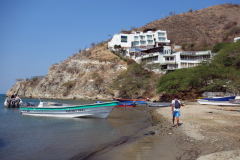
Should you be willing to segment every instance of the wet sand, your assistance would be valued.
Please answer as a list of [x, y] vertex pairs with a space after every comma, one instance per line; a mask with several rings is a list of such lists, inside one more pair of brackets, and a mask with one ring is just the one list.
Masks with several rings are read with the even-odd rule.
[[[200, 105], [196, 102], [185, 102], [186, 105], [181, 108], [180, 127], [172, 127], [171, 123], [172, 119], [171, 114], [171, 107], [160, 108], [150, 111], [152, 118], [151, 122], [152, 126], [139, 132], [122, 144], [114, 147], [110, 147], [87, 158], [91, 160], [97, 159], [100, 160], [106, 159], [121, 160], [136, 160], [134, 159], [143, 160], [149, 159], [156, 160], [175, 160], [196, 160], [194, 159], [203, 160], [230, 160], [228, 159], [236, 160], [240, 159], [240, 112], [230, 110], [240, 110], [240, 107], [225, 107], [206, 105]], [[155, 135], [145, 135], [151, 131], [155, 131]]]

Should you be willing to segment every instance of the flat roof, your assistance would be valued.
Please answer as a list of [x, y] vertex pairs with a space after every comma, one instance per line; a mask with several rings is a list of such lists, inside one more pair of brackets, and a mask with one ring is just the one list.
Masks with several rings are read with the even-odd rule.
[[208, 53], [206, 53], [194, 55], [184, 53], [180, 53], [180, 55], [193, 56], [198, 56], [207, 55], [211, 55]]

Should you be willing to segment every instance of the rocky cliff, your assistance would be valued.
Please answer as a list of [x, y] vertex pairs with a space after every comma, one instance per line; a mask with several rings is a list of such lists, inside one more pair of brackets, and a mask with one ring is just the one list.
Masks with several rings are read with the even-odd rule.
[[16, 92], [22, 97], [27, 97], [36, 98], [40, 97], [42, 98], [65, 99], [112, 99], [113, 96], [117, 96], [117, 92], [109, 88], [109, 86], [112, 82], [121, 72], [126, 70], [126, 63], [118, 57], [109, 51], [106, 50], [107, 44], [101, 43], [87, 51], [83, 51], [82, 53], [75, 54], [67, 60], [59, 64], [55, 64], [50, 67], [47, 75], [44, 79], [37, 81], [24, 81], [18, 82], [7, 92], [7, 96], [13, 94]]

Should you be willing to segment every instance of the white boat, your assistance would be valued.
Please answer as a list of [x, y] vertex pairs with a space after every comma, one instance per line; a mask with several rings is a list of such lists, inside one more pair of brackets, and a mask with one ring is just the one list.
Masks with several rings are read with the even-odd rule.
[[5, 99], [4, 106], [10, 108], [21, 107], [19, 106], [23, 103], [22, 102], [21, 98], [12, 96], [13, 97], [8, 97]]
[[150, 107], [164, 107], [171, 106], [171, 102], [152, 102], [146, 101], [147, 105]]
[[29, 107], [25, 106], [20, 108], [22, 114], [25, 115], [41, 116], [60, 117], [66, 117], [70, 118], [85, 117], [104, 118], [105, 118], [110, 114], [114, 107], [118, 105], [118, 101], [114, 101], [112, 102], [96, 103], [92, 104], [80, 105], [74, 105], [64, 104], [52, 102], [40, 102], [40, 104], [36, 107]]
[[214, 105], [229, 106], [240, 106], [240, 104], [235, 103], [231, 103], [231, 101], [215, 101], [205, 100], [199, 99], [196, 101], [200, 104], [205, 105]]

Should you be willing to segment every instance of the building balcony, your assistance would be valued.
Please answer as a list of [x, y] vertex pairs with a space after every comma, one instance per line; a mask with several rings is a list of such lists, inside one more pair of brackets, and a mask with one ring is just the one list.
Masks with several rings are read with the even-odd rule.
[[164, 62], [160, 63], [160, 65], [164, 65], [173, 64], [174, 65], [178, 63], [174, 62], [170, 61], [172, 62]]
[[191, 61], [200, 62], [204, 60], [205, 59], [185, 59], [181, 58], [181, 61]]
[[175, 60], [165, 60], [165, 62], [174, 62], [175, 64]]
[[183, 51], [179, 54], [181, 55], [192, 56], [197, 56], [206, 55], [210, 55], [210, 51], [206, 51], [196, 52], [187, 51]]
[[158, 57], [158, 53], [157, 52], [155, 53], [148, 54], [146, 55], [142, 55], [141, 57], [142, 59], [152, 57]]

